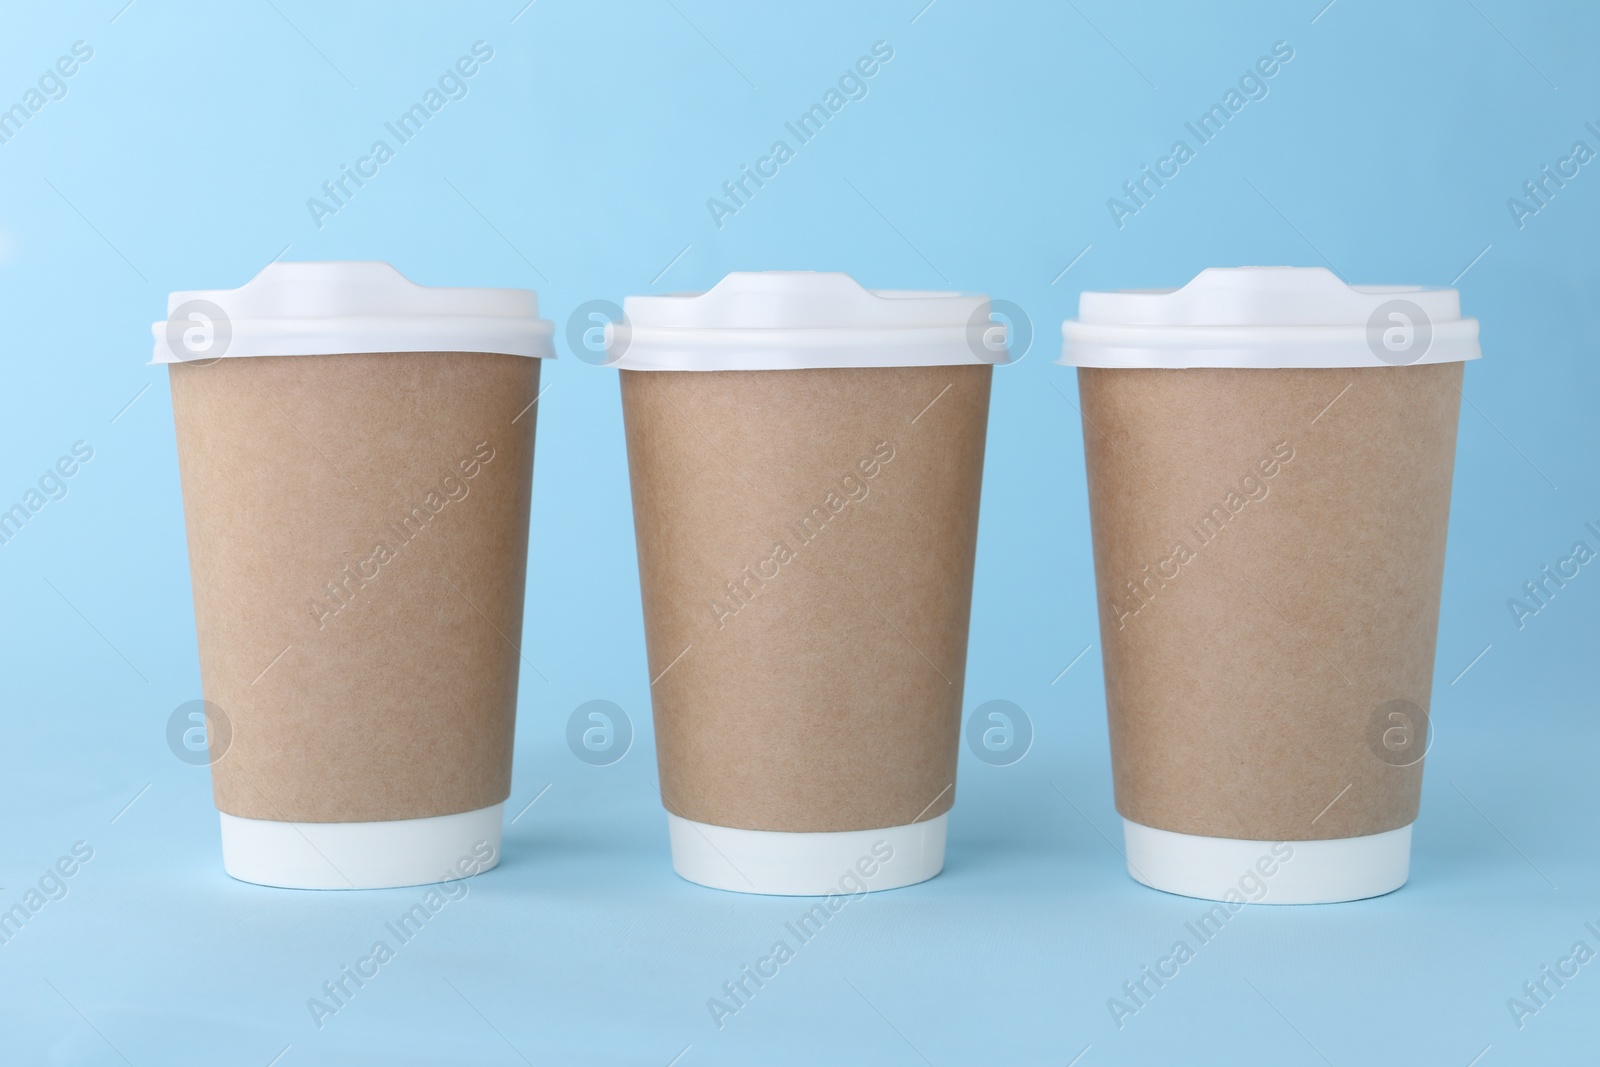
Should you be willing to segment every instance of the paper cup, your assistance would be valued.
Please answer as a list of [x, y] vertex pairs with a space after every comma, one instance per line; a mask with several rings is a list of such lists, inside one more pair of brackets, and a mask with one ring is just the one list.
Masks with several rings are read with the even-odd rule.
[[869, 292], [843, 274], [732, 274], [704, 295], [630, 298], [609, 343], [621, 374], [661, 786], [677, 873], [690, 881], [731, 891], [803, 895], [865, 892], [921, 882], [943, 867], [946, 814], [953, 804], [979, 498], [993, 353], [987, 299], [953, 294]]
[[1210, 899], [1273, 903], [1333, 902], [1389, 893], [1407, 880], [1411, 826], [1419, 808], [1463, 361], [1478, 358], [1477, 322], [1461, 318], [1455, 290], [1348, 286], [1321, 268], [1208, 269], [1182, 289], [1082, 294], [1079, 320], [1065, 323], [1064, 362], [1078, 367], [1115, 787], [1132, 877], [1159, 890]]
[[539, 358], [550, 354], [549, 331], [531, 291], [422, 288], [382, 263], [277, 263], [240, 289], [172, 294], [168, 322], [156, 324], [156, 362], [169, 364], [215, 798], [221, 817], [225, 869], [240, 880], [292, 888], [378, 888], [444, 881], [488, 868], [500, 857], [501, 807], [508, 795], [519, 666]]

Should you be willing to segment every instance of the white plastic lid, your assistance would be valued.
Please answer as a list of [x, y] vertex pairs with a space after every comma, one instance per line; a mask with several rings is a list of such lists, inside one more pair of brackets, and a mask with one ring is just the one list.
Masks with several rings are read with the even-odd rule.
[[627, 297], [623, 321], [606, 327], [607, 364], [630, 370], [684, 370], [691, 371], [926, 366], [1008, 362], [1005, 325], [992, 321], [988, 296], [949, 292], [868, 290], [845, 273], [797, 271], [733, 272], [704, 293]]
[[1078, 319], [1064, 322], [1062, 364], [1084, 367], [1127, 368], [1307, 368], [1389, 366], [1463, 361], [1480, 358], [1477, 320], [1461, 317], [1457, 290], [1411, 286], [1350, 286], [1325, 268], [1279, 267], [1207, 268], [1180, 289], [1081, 293]]
[[405, 352], [485, 352], [553, 359], [553, 323], [540, 318], [537, 294], [531, 290], [427, 287], [413, 283], [387, 262], [274, 262], [238, 289], [170, 293], [167, 320], [153, 324], [155, 364], [233, 357]]

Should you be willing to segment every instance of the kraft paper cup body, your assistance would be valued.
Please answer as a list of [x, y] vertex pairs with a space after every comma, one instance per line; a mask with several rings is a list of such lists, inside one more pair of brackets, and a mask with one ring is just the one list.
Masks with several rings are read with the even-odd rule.
[[869, 292], [843, 274], [737, 273], [698, 297], [629, 298], [624, 326], [612, 334], [621, 374], [661, 786], [677, 873], [692, 882], [745, 893], [846, 896], [925, 881], [943, 866], [946, 816], [953, 803], [982, 465], [992, 365], [969, 345], [969, 322], [989, 319], [986, 299], [948, 294]]
[[1404, 884], [1420, 797], [1463, 363], [1478, 356], [1477, 321], [1461, 318], [1454, 290], [1348, 286], [1321, 268], [1208, 269], [1181, 290], [1083, 294], [1080, 319], [1065, 324], [1064, 362], [1078, 368], [1116, 800], [1124, 821], [1130, 875], [1164, 891], [1230, 902], [1317, 903], [1381, 895]]
[[225, 869], [240, 880], [293, 888], [376, 888], [453, 880], [492, 867], [499, 859], [502, 805], [508, 795], [518, 676], [539, 367], [550, 334], [529, 291], [431, 289], [412, 284], [384, 263], [274, 264], [241, 290], [172, 294], [169, 322], [156, 325], [156, 361], [169, 363], [214, 791], [221, 815]]

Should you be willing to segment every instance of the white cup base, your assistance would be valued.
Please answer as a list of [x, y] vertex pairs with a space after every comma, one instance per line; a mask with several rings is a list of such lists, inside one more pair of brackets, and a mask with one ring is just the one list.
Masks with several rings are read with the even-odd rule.
[[350, 823], [300, 823], [252, 819], [219, 812], [225, 873], [238, 880], [271, 887], [302, 889], [379, 889], [438, 883], [490, 869], [500, 861], [503, 803], [473, 811], [419, 819]]
[[909, 825], [877, 829], [831, 832], [797, 832], [763, 831], [724, 827], [684, 819], [668, 812], [673, 868], [681, 878], [707, 887], [735, 892], [792, 896], [849, 895], [898, 888], [928, 880], [943, 870], [948, 814]]
[[1401, 887], [1408, 879], [1412, 825], [1377, 834], [1353, 838], [1280, 842], [1217, 838], [1178, 833], [1149, 827], [1124, 819], [1126, 854], [1129, 873], [1136, 881], [1164, 892], [1209, 900], [1288, 905], [1344, 902], [1387, 894]]

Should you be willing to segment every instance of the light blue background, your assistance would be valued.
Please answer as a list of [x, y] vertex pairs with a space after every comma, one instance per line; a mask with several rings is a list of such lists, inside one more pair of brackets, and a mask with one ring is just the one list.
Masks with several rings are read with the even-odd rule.
[[[1123, 1064], [1166, 1062], [1509, 1064], [1592, 1057], [1600, 1034], [1600, 963], [1590, 964], [1519, 1032], [1505, 1002], [1600, 922], [1595, 655], [1600, 574], [1589, 567], [1519, 632], [1505, 602], [1600, 520], [1596, 416], [1600, 163], [1590, 164], [1520, 230], [1505, 202], [1600, 123], [1600, 14], [1591, 4], [1448, 0], [1436, 3], [990, 4], [952, 0], [771, 6], [695, 0], [454, 4], [7, 3], [0, 21], [0, 106], [8, 106], [79, 39], [95, 56], [0, 152], [0, 325], [5, 337], [0, 500], [9, 505], [79, 439], [95, 456], [0, 554], [0, 908], [81, 839], [95, 856], [0, 954], [0, 1060], [20, 1064], [640, 1063]], [[800, 902], [703, 891], [671, 875], [656, 780], [616, 373], [562, 355], [541, 401], [525, 649], [550, 682], [524, 678], [511, 813], [549, 789], [509, 830], [504, 861], [318, 1031], [304, 1003], [421, 891], [317, 895], [252, 888], [222, 874], [207, 772], [174, 760], [163, 739], [168, 714], [200, 686], [166, 375], [145, 363], [168, 290], [236, 286], [277, 257], [387, 259], [420, 283], [535, 287], [559, 328], [584, 300], [705, 288], [731, 269], [838, 268], [873, 286], [981, 290], [1025, 307], [1038, 334], [1024, 362], [996, 373], [965, 707], [1004, 697], [1028, 709], [1038, 735], [1026, 759], [997, 769], [964, 755], [946, 873], [929, 884], [856, 902], [720, 1032], [704, 1002], [767, 949]], [[1467, 371], [1434, 700], [1435, 730], [1410, 885], [1390, 897], [1349, 906], [1248, 910], [1119, 1032], [1105, 1003], [1204, 908], [1136, 886], [1123, 872], [1110, 786], [1078, 416], [1073, 375], [1050, 361], [1080, 289], [1180, 285], [1205, 265], [1330, 264], [1352, 282], [1458, 284], [1466, 312], [1482, 319], [1485, 359]], [[425, 130], [319, 230], [304, 204], [480, 38], [495, 57]], [[704, 203], [880, 39], [895, 55], [835, 120], [720, 230]], [[1119, 231], [1105, 203], [1280, 40], [1295, 56], [1225, 131]], [[581, 764], [563, 743], [567, 714], [592, 697], [622, 704], [639, 730], [632, 752], [609, 768]]]

